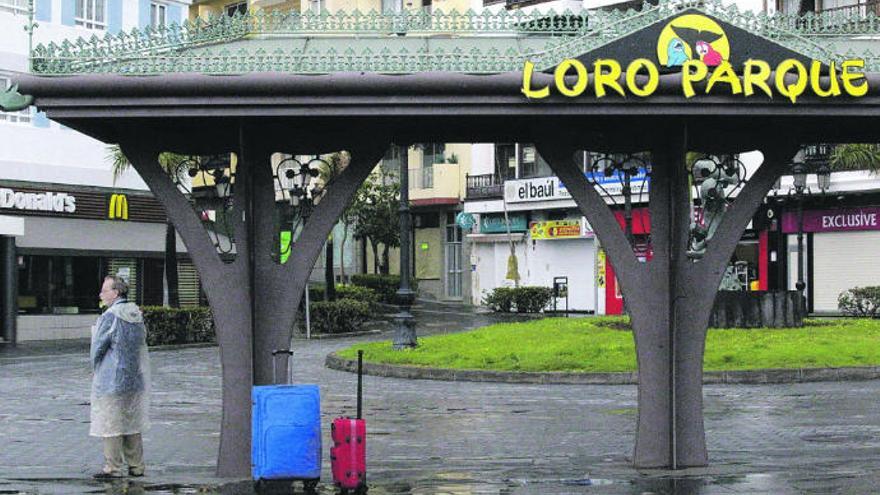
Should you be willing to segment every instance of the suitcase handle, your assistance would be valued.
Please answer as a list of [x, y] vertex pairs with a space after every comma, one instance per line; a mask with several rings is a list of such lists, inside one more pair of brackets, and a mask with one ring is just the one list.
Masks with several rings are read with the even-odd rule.
[[288, 377], [287, 384], [291, 384], [293, 381], [292, 364], [292, 358], [294, 354], [294, 351], [290, 349], [276, 349], [271, 352], [273, 361], [273, 383], [277, 385], [276, 367], [277, 357], [279, 354], [283, 354], [287, 355], [288, 359]]

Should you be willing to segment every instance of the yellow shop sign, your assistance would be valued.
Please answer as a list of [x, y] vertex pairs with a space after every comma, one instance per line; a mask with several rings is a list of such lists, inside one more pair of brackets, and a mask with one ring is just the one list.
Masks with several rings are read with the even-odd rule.
[[553, 221], [533, 222], [530, 226], [530, 235], [533, 240], [555, 239], [581, 237], [581, 225], [579, 220], [557, 220]]

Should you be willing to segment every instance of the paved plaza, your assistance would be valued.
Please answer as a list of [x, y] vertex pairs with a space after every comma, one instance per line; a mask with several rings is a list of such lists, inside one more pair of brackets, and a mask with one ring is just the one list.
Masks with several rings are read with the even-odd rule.
[[[368, 423], [368, 473], [372, 494], [561, 494], [594, 493], [624, 494], [835, 493], [872, 494], [880, 484], [880, 381], [756, 386], [706, 386], [705, 415], [711, 467], [671, 475], [667, 472], [637, 472], [629, 466], [635, 431], [636, 386], [527, 385], [403, 380], [365, 376], [365, 416]], [[0, 493], [179, 493], [247, 491], [248, 484], [228, 484], [213, 477], [219, 434], [221, 384], [218, 348], [211, 347], [153, 351], [153, 428], [144, 436], [148, 470], [146, 478], [104, 484], [89, 479], [102, 463], [99, 441], [88, 436], [90, 378], [85, 341], [73, 343], [23, 346], [0, 353]], [[350, 339], [296, 340], [295, 381], [320, 384], [324, 434], [324, 483], [329, 483], [329, 424], [336, 415], [354, 415], [355, 375], [324, 368], [326, 354], [357, 342], [391, 338], [387, 333]], [[482, 325], [493, 320], [493, 316], [460, 311], [456, 308], [422, 304], [417, 313], [423, 335]], [[332, 487], [324, 484], [322, 493], [332, 493]]]

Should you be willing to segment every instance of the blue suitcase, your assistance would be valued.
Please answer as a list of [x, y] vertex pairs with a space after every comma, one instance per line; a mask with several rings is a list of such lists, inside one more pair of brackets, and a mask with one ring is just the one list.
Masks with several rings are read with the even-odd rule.
[[[302, 480], [307, 490], [314, 490], [320, 477], [322, 454], [319, 389], [317, 385], [270, 385], [252, 387], [252, 478], [258, 482], [278, 480], [283, 481]], [[289, 350], [275, 350], [272, 359], [279, 354], [292, 356], [293, 352]]]

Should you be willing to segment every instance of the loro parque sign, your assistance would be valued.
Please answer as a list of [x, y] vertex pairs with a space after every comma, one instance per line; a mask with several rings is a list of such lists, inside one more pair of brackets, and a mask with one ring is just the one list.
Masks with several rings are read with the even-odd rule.
[[[817, 60], [809, 60], [796, 53], [729, 25], [726, 30], [721, 23], [701, 14], [685, 14], [670, 20], [657, 33], [646, 30], [633, 38], [645, 45], [645, 35], [655, 37], [653, 55], [635, 58], [612, 46], [607, 52], [566, 59], [553, 69], [553, 83], [541, 85], [534, 82], [535, 64], [526, 60], [523, 72], [522, 93], [530, 99], [544, 99], [553, 93], [572, 98], [591, 93], [598, 99], [613, 93], [622, 96], [649, 97], [658, 90], [661, 73], [680, 72], [681, 91], [687, 99], [696, 96], [699, 90], [707, 94], [724, 93], [748, 97], [758, 94], [783, 97], [794, 103], [805, 93], [824, 98], [840, 96], [862, 97], [868, 92], [868, 82], [864, 74], [865, 60], [849, 59], [827, 64]], [[756, 44], [769, 46], [770, 60], [758, 57], [744, 58], [749, 55], [760, 55], [760, 49], [754, 49]], [[733, 38], [743, 42], [743, 53], [738, 55]], [[628, 61], [613, 57], [615, 52], [624, 56]]]

